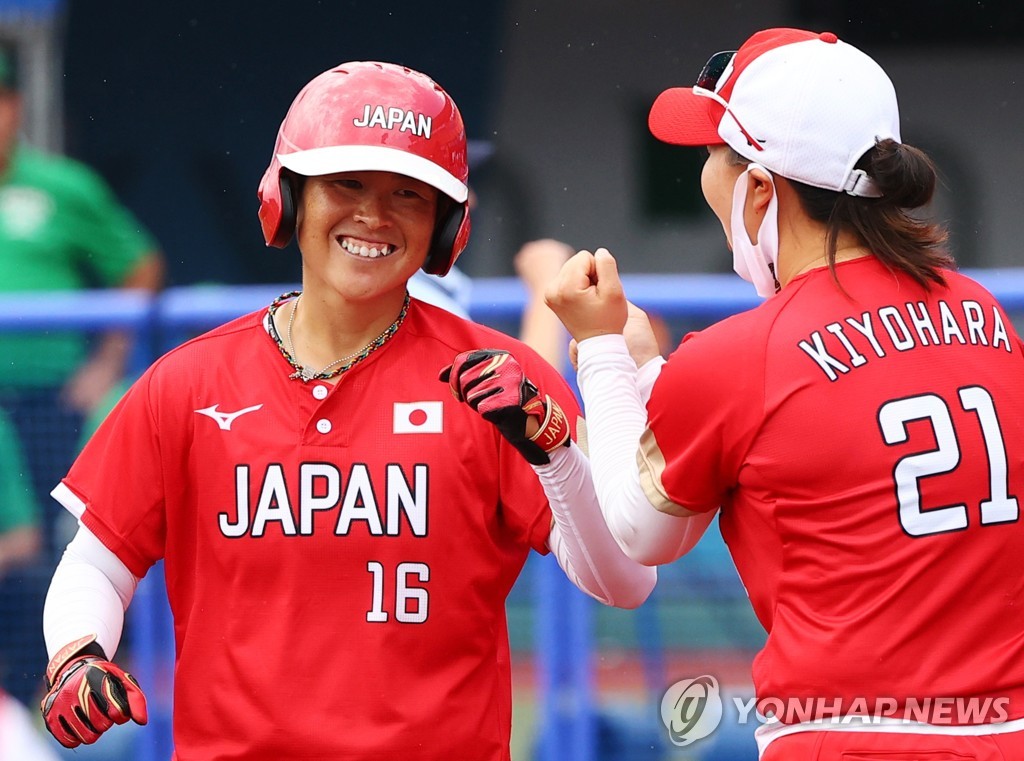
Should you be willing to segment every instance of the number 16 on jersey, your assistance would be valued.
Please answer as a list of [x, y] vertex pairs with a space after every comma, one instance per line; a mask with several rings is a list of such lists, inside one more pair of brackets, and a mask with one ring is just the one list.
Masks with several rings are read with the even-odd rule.
[[386, 595], [394, 595], [394, 618], [401, 623], [422, 623], [427, 620], [429, 607], [429, 594], [426, 588], [412, 585], [413, 580], [423, 583], [430, 581], [430, 569], [426, 564], [415, 562], [403, 562], [398, 564], [393, 575], [389, 574], [383, 563], [370, 560], [367, 564], [367, 570], [372, 576], [372, 600], [371, 607], [366, 614], [366, 621], [372, 623], [386, 623], [389, 619], [389, 614], [384, 605]]

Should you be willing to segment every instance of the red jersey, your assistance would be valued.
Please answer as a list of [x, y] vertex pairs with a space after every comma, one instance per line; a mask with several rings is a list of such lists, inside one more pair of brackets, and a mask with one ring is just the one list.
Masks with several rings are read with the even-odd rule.
[[437, 373], [461, 351], [487, 346], [513, 351], [529, 377], [553, 396], [574, 422], [580, 409], [561, 375], [516, 339], [413, 300], [404, 323], [392, 340], [342, 376], [336, 386], [288, 379], [292, 370], [265, 328], [266, 310], [240, 318], [173, 350], [152, 366], [104, 422], [63, 481], [84, 506], [83, 523], [139, 577], [163, 558], [175, 633], [174, 741], [177, 761], [313, 759], [508, 759], [511, 715], [510, 671], [504, 602], [532, 547], [544, 553], [552, 517], [537, 476], [520, 454], [469, 406], [455, 401]]
[[838, 264], [839, 289], [827, 267], [804, 274], [759, 307], [686, 337], [667, 363], [653, 389], [641, 468], [660, 509], [672, 512], [672, 502], [695, 512], [721, 507], [720, 527], [768, 640], [754, 662], [754, 679], [759, 699], [788, 700], [805, 707], [813, 698], [827, 698], [824, 708], [875, 706], [875, 699], [1008, 697], [994, 708], [1004, 718], [1024, 717], [1024, 535], [1019, 502], [1024, 496], [1024, 365], [1020, 341], [1004, 311], [981, 285], [952, 271], [945, 273], [949, 287], [926, 290], [870, 257]]

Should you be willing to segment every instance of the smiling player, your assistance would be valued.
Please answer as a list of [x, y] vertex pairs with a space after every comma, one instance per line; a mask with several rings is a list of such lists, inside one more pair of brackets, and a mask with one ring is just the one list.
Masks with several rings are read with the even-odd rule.
[[[103, 424], [53, 495], [83, 523], [55, 574], [43, 618], [51, 660], [43, 712], [50, 730], [67, 747], [95, 741], [113, 722], [146, 721], [145, 699], [135, 681], [111, 662], [137, 579], [163, 558], [176, 638], [174, 742], [179, 761], [303, 758], [508, 759], [511, 709], [509, 657], [504, 602], [530, 550], [552, 551], [575, 584], [609, 605], [638, 606], [654, 586], [655, 572], [626, 558], [603, 525], [585, 460], [570, 438], [580, 411], [561, 375], [520, 342], [407, 296], [407, 282], [419, 268], [443, 276], [465, 246], [469, 232], [465, 131], [455, 103], [436, 83], [414, 71], [386, 63], [345, 63], [314, 78], [297, 96], [280, 129], [271, 162], [260, 185], [260, 218], [268, 244], [281, 247], [294, 236], [302, 253], [302, 289], [175, 349], [152, 366]], [[444, 372], [461, 405], [437, 379], [458, 354], [457, 366]], [[495, 348], [472, 356], [463, 353], [476, 345]]]

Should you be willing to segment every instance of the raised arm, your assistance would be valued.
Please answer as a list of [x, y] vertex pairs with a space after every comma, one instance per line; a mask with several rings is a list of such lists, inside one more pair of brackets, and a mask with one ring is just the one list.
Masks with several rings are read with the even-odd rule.
[[608, 530], [598, 505], [589, 460], [569, 436], [568, 422], [556, 402], [525, 377], [521, 365], [507, 352], [492, 349], [459, 354], [453, 365], [442, 372], [441, 379], [450, 383], [453, 394], [491, 422], [531, 465], [539, 478], [554, 517], [547, 543], [568, 577], [581, 590], [603, 603], [624, 608], [636, 607], [646, 600], [656, 583], [656, 571], [632, 560], [624, 554]]
[[637, 456], [640, 439], [647, 422], [645, 403], [662, 364], [648, 340], [633, 340], [633, 347], [643, 364], [644, 391], [639, 384], [637, 367], [623, 332], [639, 330], [640, 316], [630, 311], [613, 256], [602, 248], [594, 254], [582, 250], [565, 265], [558, 279], [548, 291], [547, 301], [577, 342], [578, 381], [587, 412], [589, 451], [600, 508], [612, 534], [625, 553], [639, 562], [652, 565], [671, 562], [693, 547], [713, 519], [713, 512], [674, 517], [658, 511], [648, 499], [641, 485]]

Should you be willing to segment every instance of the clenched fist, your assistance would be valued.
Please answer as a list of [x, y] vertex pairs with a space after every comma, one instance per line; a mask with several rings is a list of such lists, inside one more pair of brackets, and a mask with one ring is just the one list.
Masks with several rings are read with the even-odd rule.
[[627, 320], [627, 302], [618, 273], [615, 260], [606, 248], [598, 248], [596, 252], [580, 251], [566, 262], [555, 281], [545, 291], [545, 301], [560, 319], [576, 342], [600, 335], [622, 333]]
[[518, 362], [509, 352], [495, 349], [480, 349], [475, 351], [459, 353], [452, 364], [441, 371], [438, 379], [449, 384], [452, 394], [457, 400], [465, 402], [485, 419], [495, 425], [499, 431], [532, 465], [546, 464], [550, 461], [549, 454], [561, 446], [568, 446], [570, 435], [568, 420], [559, 406], [551, 397], [540, 393], [537, 387], [527, 378]]
[[95, 635], [90, 635], [71, 643], [60, 650], [51, 660], [46, 673], [47, 693], [41, 702], [41, 709], [46, 727], [61, 744], [69, 748], [94, 742], [114, 724], [125, 724], [129, 719], [144, 725], [148, 720], [146, 700], [134, 677], [109, 661], [95, 641]]

